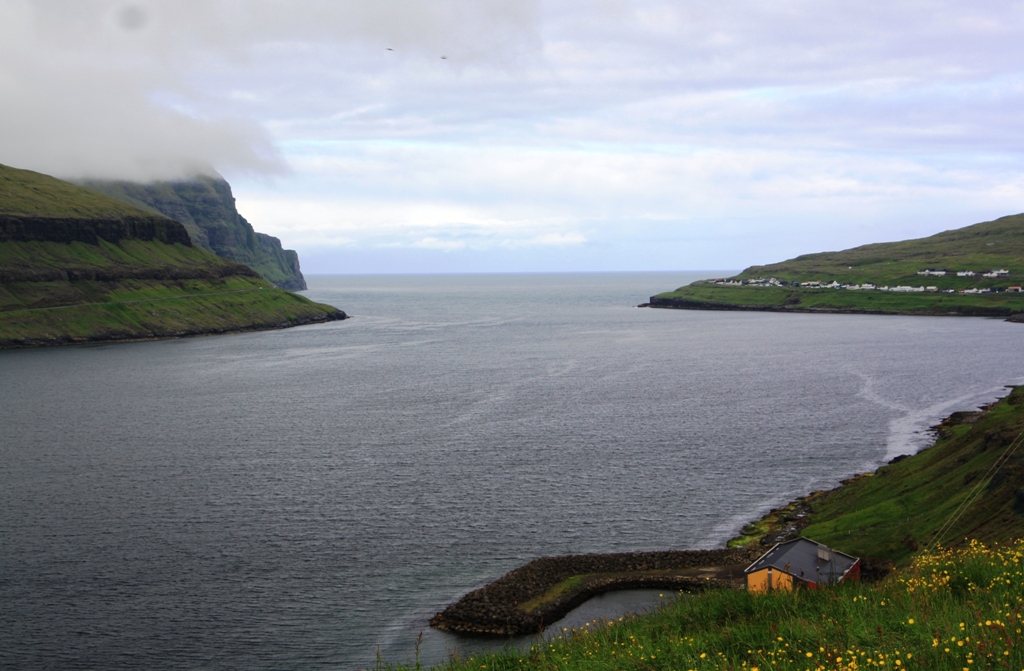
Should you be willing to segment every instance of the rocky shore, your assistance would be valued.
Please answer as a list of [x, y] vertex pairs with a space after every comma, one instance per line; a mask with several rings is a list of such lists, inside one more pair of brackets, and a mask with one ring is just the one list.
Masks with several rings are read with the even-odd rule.
[[[539, 633], [594, 596], [621, 589], [656, 588], [693, 592], [709, 588], [740, 588], [743, 584], [745, 568], [774, 544], [800, 536], [817, 501], [873, 474], [865, 473], [846, 479], [835, 489], [814, 492], [773, 510], [745, 526], [737, 537], [730, 541], [726, 549], [691, 551], [671, 551], [559, 556], [539, 558], [466, 595], [430, 619], [431, 627], [466, 635], [504, 637]], [[975, 423], [992, 406], [985, 406], [976, 411], [954, 413], [932, 428], [938, 437], [948, 437], [957, 425]], [[892, 570], [892, 561], [862, 556], [862, 579], [880, 580]], [[892, 465], [909, 457], [904, 454], [887, 462]], [[1012, 439], [1000, 438], [1005, 445]]]

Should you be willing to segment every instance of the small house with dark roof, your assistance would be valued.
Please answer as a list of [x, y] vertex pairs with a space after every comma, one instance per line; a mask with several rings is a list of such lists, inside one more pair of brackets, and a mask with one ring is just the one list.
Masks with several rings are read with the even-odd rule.
[[747, 589], [751, 592], [766, 592], [774, 589], [790, 591], [796, 587], [812, 589], [849, 580], [859, 580], [861, 560], [806, 538], [799, 538], [777, 544], [746, 569]]

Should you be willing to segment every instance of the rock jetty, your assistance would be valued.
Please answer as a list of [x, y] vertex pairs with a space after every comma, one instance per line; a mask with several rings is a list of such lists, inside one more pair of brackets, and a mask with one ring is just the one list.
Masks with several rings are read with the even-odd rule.
[[693, 551], [668, 551], [561, 556], [540, 558], [508, 573], [492, 583], [469, 593], [430, 619], [430, 625], [438, 629], [469, 635], [504, 637], [538, 633], [592, 597], [614, 590], [637, 588], [659, 588], [686, 591], [697, 591], [710, 587], [733, 586], [745, 567], [764, 550], [737, 548]]

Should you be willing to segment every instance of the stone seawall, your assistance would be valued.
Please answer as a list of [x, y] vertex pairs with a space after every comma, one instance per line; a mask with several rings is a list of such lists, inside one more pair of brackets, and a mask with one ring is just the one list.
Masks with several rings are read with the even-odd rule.
[[[580, 555], [540, 558], [508, 573], [492, 583], [469, 593], [430, 620], [432, 627], [457, 633], [485, 636], [511, 636], [537, 633], [592, 597], [609, 591], [644, 587], [691, 591], [732, 584], [722, 573], [701, 575], [697, 569], [713, 567], [746, 567], [762, 550], [743, 548], [695, 551], [673, 551]], [[556, 586], [574, 577], [579, 579], [566, 589], [557, 593]], [[525, 607], [532, 600], [541, 600], [534, 607]]]

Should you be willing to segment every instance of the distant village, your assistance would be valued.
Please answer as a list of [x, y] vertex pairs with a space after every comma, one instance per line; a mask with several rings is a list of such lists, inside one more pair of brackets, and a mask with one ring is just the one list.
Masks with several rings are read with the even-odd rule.
[[[1022, 286], [969, 288], [961, 289], [940, 289], [936, 286], [911, 286], [907, 285], [881, 286], [870, 283], [856, 284], [844, 284], [834, 281], [826, 283], [821, 281], [791, 282], [782, 281], [774, 277], [743, 280], [719, 278], [710, 281], [714, 284], [724, 286], [787, 287], [796, 287], [822, 289], [866, 290], [901, 292], [979, 294], [1005, 292], [1022, 292]], [[993, 278], [1008, 277], [1010, 273], [1005, 269], [976, 272], [971, 270], [949, 271], [938, 269], [925, 269], [916, 272], [920, 276], [941, 277], [954, 274], [958, 277], [976, 277]]]

